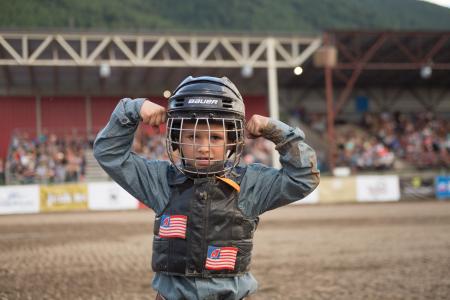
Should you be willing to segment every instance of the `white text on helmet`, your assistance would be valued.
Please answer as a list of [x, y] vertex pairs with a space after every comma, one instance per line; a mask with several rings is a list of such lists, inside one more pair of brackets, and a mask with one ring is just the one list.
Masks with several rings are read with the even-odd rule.
[[197, 98], [193, 98], [188, 100], [188, 104], [211, 104], [213, 105], [218, 104], [218, 100], [212, 99], [205, 99]]

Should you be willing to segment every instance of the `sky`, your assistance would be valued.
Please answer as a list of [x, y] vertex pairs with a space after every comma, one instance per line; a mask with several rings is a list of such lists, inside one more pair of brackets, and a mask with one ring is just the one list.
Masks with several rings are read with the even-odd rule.
[[424, 1], [433, 3], [439, 5], [450, 8], [450, 0], [422, 0]]

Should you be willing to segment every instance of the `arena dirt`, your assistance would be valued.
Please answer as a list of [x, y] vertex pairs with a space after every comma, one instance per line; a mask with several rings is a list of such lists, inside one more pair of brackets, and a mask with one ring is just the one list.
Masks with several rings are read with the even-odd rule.
[[[290, 206], [264, 214], [256, 235], [252, 269], [255, 276], [259, 281], [259, 292], [251, 299], [450, 299], [450, 202], [427, 201], [427, 202], [314, 206]], [[150, 266], [153, 215], [149, 210], [140, 211], [61, 213], [34, 215], [0, 216], [0, 299], [154, 299], [155, 294], [151, 287], [152, 274]]]

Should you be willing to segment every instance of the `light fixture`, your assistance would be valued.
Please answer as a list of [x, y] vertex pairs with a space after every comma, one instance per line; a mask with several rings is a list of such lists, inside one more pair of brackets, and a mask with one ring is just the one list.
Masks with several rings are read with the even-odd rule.
[[245, 78], [249, 78], [253, 76], [253, 67], [251, 65], [247, 64], [246, 63], [243, 67], [242, 65], [241, 71], [241, 75]]
[[303, 73], [303, 68], [299, 66], [296, 66], [293, 71], [295, 75], [299, 76], [300, 75]]
[[111, 74], [111, 69], [110, 65], [106, 63], [102, 63], [101, 65], [100, 63], [99, 73], [100, 77], [105, 78], [109, 77]]
[[430, 78], [432, 74], [432, 69], [431, 65], [427, 64], [429, 65], [426, 65], [422, 66], [420, 70], [420, 74], [421, 78], [426, 79]]
[[165, 90], [163, 93], [163, 96], [167, 99], [171, 96], [171, 92], [169, 90]]

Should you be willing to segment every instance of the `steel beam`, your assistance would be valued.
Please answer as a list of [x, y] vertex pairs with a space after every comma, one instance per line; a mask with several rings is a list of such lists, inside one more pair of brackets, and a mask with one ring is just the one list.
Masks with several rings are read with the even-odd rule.
[[372, 57], [379, 48], [383, 45], [387, 38], [387, 34], [383, 33], [378, 38], [372, 46], [368, 49], [360, 60], [356, 65], [356, 68], [354, 69], [350, 78], [347, 82], [345, 89], [341, 93], [337, 102], [335, 109], [335, 114], [339, 114], [340, 111], [347, 101], [350, 94], [358, 78], [362, 71], [364, 66]]
[[0, 65], [17, 66], [99, 66], [103, 63], [107, 63], [113, 67], [209, 67], [235, 68], [249, 65], [255, 68], [267, 68], [269, 64], [266, 53], [268, 39], [273, 40], [276, 55], [274, 63], [276, 68], [290, 68], [304, 63], [321, 44], [321, 37], [306, 38], [298, 37], [260, 37], [224, 36], [142, 35], [92, 34], [88, 33], [70, 34], [0, 33], [0, 46], [8, 55], [0, 60]]

